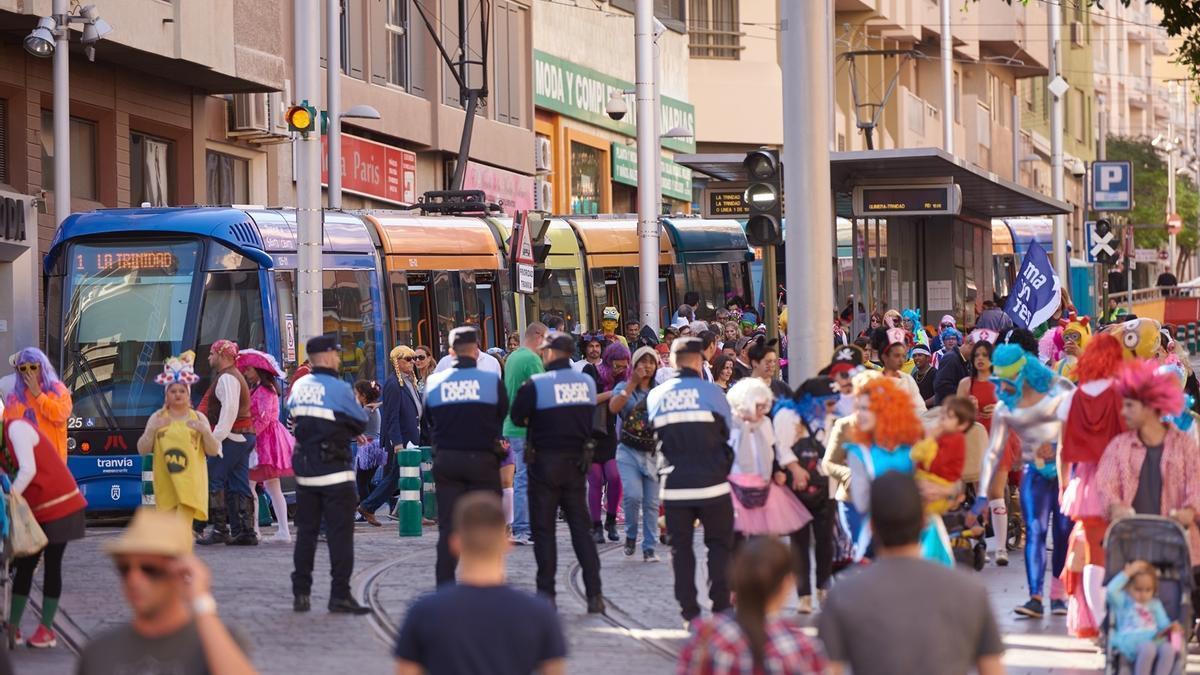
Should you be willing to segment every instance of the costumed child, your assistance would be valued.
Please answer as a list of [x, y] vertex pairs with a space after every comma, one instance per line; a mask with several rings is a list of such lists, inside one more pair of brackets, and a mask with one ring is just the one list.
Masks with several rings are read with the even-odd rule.
[[734, 460], [729, 479], [732, 489], [736, 532], [743, 536], [764, 535], [782, 536], [802, 529], [813, 517], [790, 490], [784, 487], [788, 475], [775, 469], [776, 465], [791, 473], [794, 485], [805, 485], [806, 477], [790, 447], [780, 447], [776, 442], [769, 413], [772, 406], [773, 396], [768, 385], [758, 378], [744, 378], [731, 387], [727, 396], [732, 412], [730, 443], [734, 451]]
[[1151, 564], [1141, 559], [1127, 564], [1123, 570], [1112, 578], [1107, 587], [1108, 605], [1115, 618], [1115, 629], [1110, 638], [1111, 643], [1133, 666], [1137, 675], [1167, 675], [1172, 672], [1180, 649], [1182, 626], [1170, 620], [1161, 601], [1157, 598], [1158, 584], [1158, 572]]
[[153, 414], [137, 444], [139, 454], [152, 454], [153, 484], [156, 509], [178, 511], [191, 521], [207, 521], [209, 504], [207, 458], [220, 455], [220, 444], [213, 435], [207, 418], [192, 409], [190, 387], [200, 379], [194, 372], [194, 353], [189, 350], [177, 357], [168, 358], [161, 372], [154, 380], [165, 387], [165, 406]]
[[[914, 445], [911, 454], [915, 467], [914, 476], [918, 481], [925, 481], [950, 491], [961, 481], [965, 464], [966, 444], [965, 433], [975, 424], [976, 406], [968, 399], [952, 395], [942, 402], [942, 414], [938, 419], [934, 430], [936, 435], [928, 437]], [[955, 506], [949, 497], [926, 502], [925, 511], [927, 515], [940, 517]]]
[[1105, 449], [1114, 437], [1126, 430], [1122, 413], [1123, 400], [1112, 378], [1119, 370], [1124, 358], [1122, 346], [1113, 335], [1101, 334], [1091, 340], [1079, 359], [1076, 371], [1078, 386], [1064, 397], [1057, 415], [1064, 420], [1058, 460], [1059, 484], [1065, 486], [1061, 500], [1061, 511], [1074, 522], [1069, 540], [1067, 561], [1062, 574], [1067, 600], [1067, 627], [1070, 635], [1087, 638], [1096, 636], [1105, 611], [1103, 581], [1105, 574], [1103, 540], [1108, 523], [1105, 508], [1097, 490], [1096, 475], [1098, 466]]

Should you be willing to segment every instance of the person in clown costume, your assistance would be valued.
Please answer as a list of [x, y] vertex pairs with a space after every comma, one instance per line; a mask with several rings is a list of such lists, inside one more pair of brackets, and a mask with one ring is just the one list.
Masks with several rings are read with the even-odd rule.
[[[1020, 451], [1025, 470], [1020, 489], [1021, 506], [1026, 528], [1025, 560], [1030, 599], [1015, 609], [1017, 613], [1034, 619], [1044, 616], [1043, 589], [1046, 566], [1046, 538], [1048, 531], [1052, 533], [1054, 545], [1051, 588], [1051, 612], [1063, 615], [1067, 610], [1066, 598], [1059, 577], [1064, 567], [1071, 521], [1059, 511], [1058, 477], [1055, 459], [1062, 426], [1058, 411], [1064, 397], [1074, 387], [1017, 344], [1001, 344], [993, 353], [993, 376], [999, 401], [993, 413], [989, 449], [985, 452], [979, 485], [989, 485], [1005, 451], [1009, 435], [1014, 433], [1020, 442]], [[976, 512], [981, 513], [988, 505], [987, 496], [977, 497]]]
[[1103, 452], [1113, 438], [1126, 430], [1121, 413], [1123, 400], [1115, 385], [1115, 377], [1124, 360], [1123, 349], [1113, 335], [1101, 334], [1092, 339], [1079, 357], [1076, 372], [1078, 384], [1075, 390], [1066, 394], [1059, 409], [1059, 416], [1064, 422], [1058, 460], [1059, 483], [1063, 488], [1060, 499], [1062, 512], [1074, 522], [1069, 542], [1067, 563], [1063, 571], [1063, 580], [1068, 597], [1067, 628], [1076, 637], [1096, 637], [1104, 612], [1104, 563], [1103, 538], [1108, 524], [1106, 512], [1097, 492], [1096, 473]]
[[605, 306], [602, 311], [600, 325], [605, 338], [609, 343], [618, 342], [625, 346], [628, 350], [629, 346], [625, 337], [619, 334], [620, 322], [621, 314], [615, 306]]
[[165, 406], [153, 414], [137, 444], [139, 454], [153, 454], [153, 488], [157, 509], [178, 511], [191, 520], [205, 521], [208, 517], [208, 482], [207, 457], [219, 455], [220, 445], [212, 433], [208, 420], [192, 408], [190, 387], [200, 379], [194, 372], [194, 353], [189, 350], [178, 357], [169, 358], [155, 381], [165, 387]]
[[[879, 476], [892, 471], [914, 474], [916, 468], [912, 456], [912, 446], [924, 438], [925, 431], [909, 398], [893, 378], [875, 377], [858, 389], [854, 431], [846, 445], [846, 458], [850, 471], [850, 498], [855, 509], [866, 523], [870, 521], [870, 483]], [[945, 529], [940, 518], [930, 518], [921, 536], [921, 555], [926, 559], [953, 567], [953, 556]], [[945, 490], [940, 486], [926, 483], [922, 488], [928, 501], [952, 497], [952, 490]], [[869, 550], [871, 542], [870, 527], [862, 527], [856, 549], [856, 555], [861, 557]]]

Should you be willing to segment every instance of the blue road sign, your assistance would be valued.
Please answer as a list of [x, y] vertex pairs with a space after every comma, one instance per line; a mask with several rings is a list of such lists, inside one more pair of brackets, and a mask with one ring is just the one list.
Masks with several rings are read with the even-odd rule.
[[1132, 187], [1133, 176], [1131, 163], [1127, 161], [1109, 161], [1094, 161], [1092, 167], [1092, 208], [1097, 211], [1132, 211], [1133, 192]]

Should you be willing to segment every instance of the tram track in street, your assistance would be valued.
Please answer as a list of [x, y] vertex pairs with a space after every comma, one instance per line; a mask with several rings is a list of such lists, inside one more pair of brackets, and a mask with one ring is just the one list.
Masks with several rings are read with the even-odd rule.
[[399, 566], [409, 562], [415, 558], [428, 552], [424, 550], [412, 552], [374, 564], [353, 577], [351, 592], [358, 597], [360, 602], [370, 608], [371, 612], [368, 617], [377, 638], [390, 648], [394, 645], [398, 633], [399, 627], [386, 610], [380, 597], [381, 588], [378, 582], [390, 571]]
[[[609, 596], [605, 595], [606, 612], [597, 616], [607, 624], [644, 645], [655, 653], [663, 657], [673, 664], [677, 662], [679, 657], [679, 650], [665, 641], [650, 635], [651, 629], [635, 619], [631, 614], [612, 601]], [[568, 587], [572, 594], [586, 607], [587, 598], [582, 583], [582, 567], [576, 559], [568, 569]], [[614, 552], [623, 550], [621, 544], [600, 545], [598, 552], [602, 558]]]

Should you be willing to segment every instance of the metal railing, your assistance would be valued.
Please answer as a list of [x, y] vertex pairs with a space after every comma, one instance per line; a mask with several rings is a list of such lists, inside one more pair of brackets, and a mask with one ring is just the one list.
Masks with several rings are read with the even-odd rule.
[[689, 39], [690, 57], [697, 58], [736, 60], [740, 59], [740, 52], [746, 48], [741, 43], [741, 38], [746, 33], [736, 30], [727, 30], [714, 28], [709, 24], [690, 24], [689, 29]]

